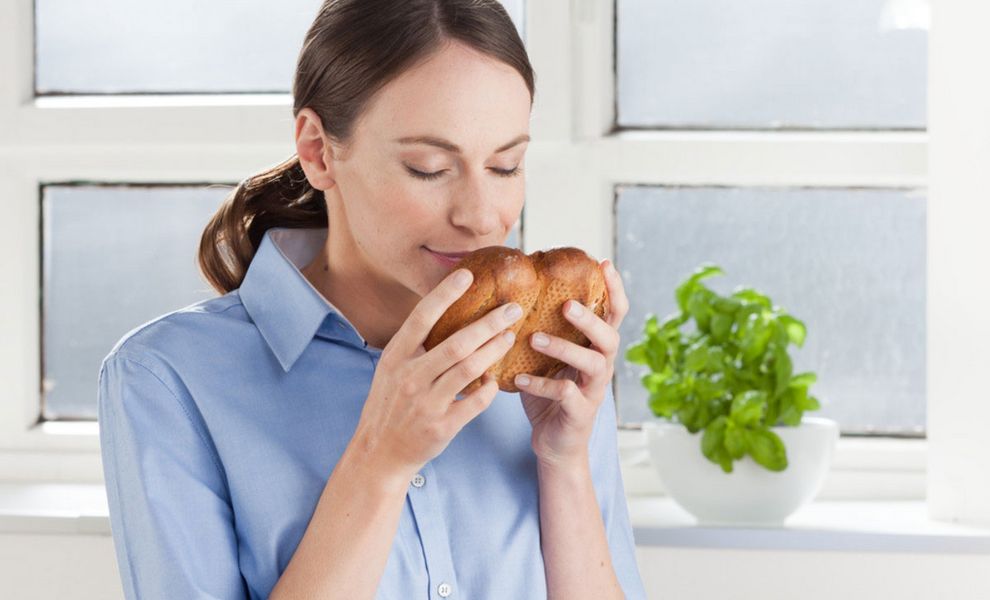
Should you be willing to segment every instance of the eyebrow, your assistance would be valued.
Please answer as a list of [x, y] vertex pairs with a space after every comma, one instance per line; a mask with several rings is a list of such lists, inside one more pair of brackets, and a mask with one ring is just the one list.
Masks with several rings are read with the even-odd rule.
[[[414, 136], [400, 138], [395, 141], [401, 144], [426, 144], [435, 146], [451, 152], [458, 153], [462, 152], [461, 148], [454, 144], [444, 139], [430, 136]], [[504, 145], [496, 149], [495, 153], [499, 153], [509, 149], [523, 142], [527, 142], [531, 139], [529, 135], [523, 134]]]

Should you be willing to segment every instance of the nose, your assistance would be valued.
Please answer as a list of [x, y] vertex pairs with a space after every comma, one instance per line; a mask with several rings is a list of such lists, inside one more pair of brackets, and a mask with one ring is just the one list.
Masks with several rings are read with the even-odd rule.
[[498, 229], [500, 222], [498, 188], [493, 183], [484, 181], [482, 177], [471, 175], [466, 178], [464, 184], [455, 198], [450, 209], [450, 222], [457, 227], [468, 230], [470, 234], [476, 237], [488, 236]]

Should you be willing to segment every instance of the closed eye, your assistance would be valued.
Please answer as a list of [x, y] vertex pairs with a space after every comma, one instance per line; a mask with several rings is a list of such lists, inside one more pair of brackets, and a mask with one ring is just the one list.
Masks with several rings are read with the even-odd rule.
[[[425, 180], [433, 180], [438, 178], [447, 171], [446, 169], [431, 173], [425, 173], [406, 166], [406, 168], [410, 174], [417, 178]], [[492, 168], [491, 170], [501, 177], [510, 177], [515, 176], [521, 173], [521, 169], [518, 166], [509, 170], [505, 170]]]

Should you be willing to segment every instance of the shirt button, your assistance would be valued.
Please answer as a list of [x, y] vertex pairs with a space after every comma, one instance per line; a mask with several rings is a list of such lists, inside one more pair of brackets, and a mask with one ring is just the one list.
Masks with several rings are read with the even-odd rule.
[[412, 481], [412, 485], [417, 488], [421, 488], [425, 484], [426, 480], [424, 476], [420, 474], [416, 474]]
[[447, 583], [441, 583], [438, 587], [438, 593], [441, 597], [445, 598], [449, 596], [454, 592], [451, 585]]

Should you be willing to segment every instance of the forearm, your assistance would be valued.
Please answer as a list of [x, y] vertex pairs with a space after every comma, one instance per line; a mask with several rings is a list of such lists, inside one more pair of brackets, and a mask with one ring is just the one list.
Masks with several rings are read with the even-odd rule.
[[538, 462], [541, 541], [545, 567], [549, 599], [592, 599], [623, 598], [623, 593], [613, 568], [604, 525], [592, 482], [588, 455], [567, 464]]
[[361, 444], [351, 444], [338, 462], [327, 483], [305, 533], [284, 572], [270, 595], [272, 599], [298, 599], [374, 598], [395, 536], [407, 490], [407, 480], [376, 465], [361, 449]]

